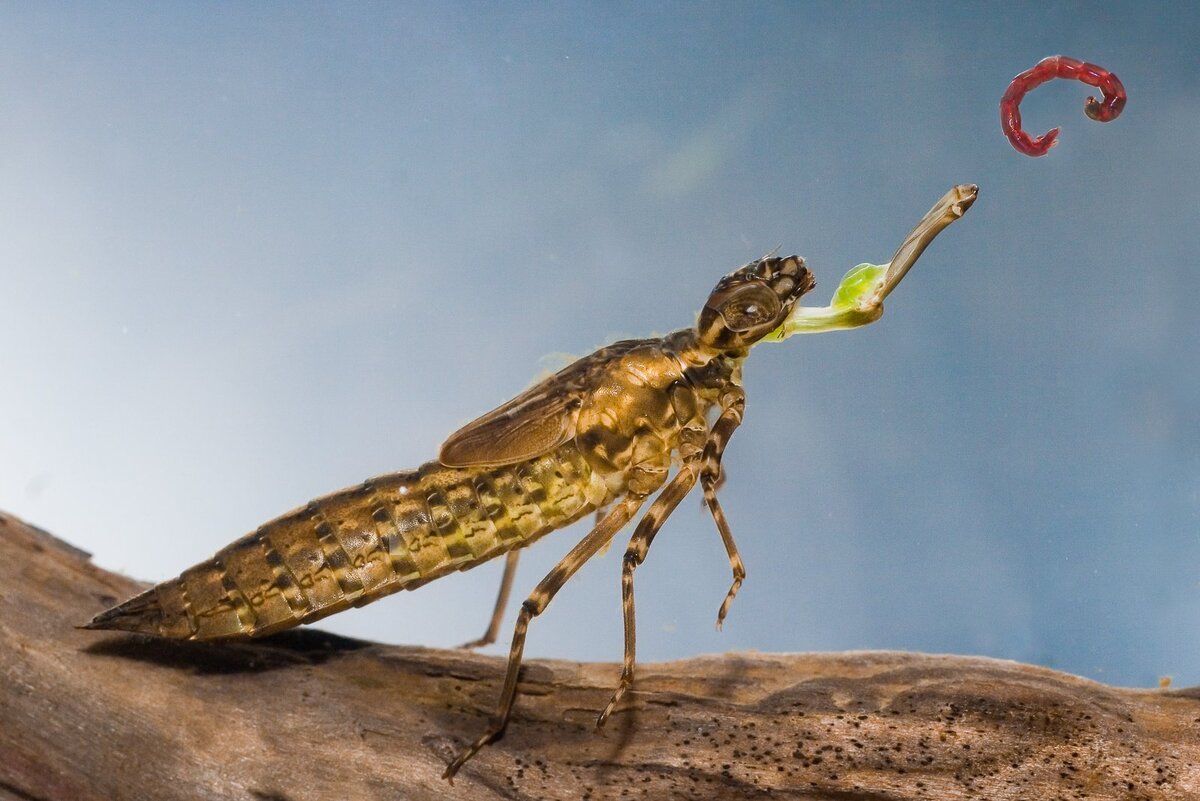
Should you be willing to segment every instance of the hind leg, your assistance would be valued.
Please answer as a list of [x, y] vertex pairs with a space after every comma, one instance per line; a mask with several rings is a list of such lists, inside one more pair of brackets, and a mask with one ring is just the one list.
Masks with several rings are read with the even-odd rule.
[[451, 779], [465, 763], [482, 748], [500, 736], [506, 727], [515, 698], [525, 639], [530, 622], [546, 608], [557, 592], [579, 569], [584, 563], [602, 549], [611, 539], [636, 513], [644, 501], [645, 495], [630, 495], [614, 507], [539, 583], [523, 603], [515, 625], [512, 644], [502, 690], [496, 710], [483, 734], [453, 760], [445, 770], [442, 778]]
[[460, 645], [460, 649], [473, 649], [492, 644], [496, 640], [503, 615], [509, 600], [519, 558], [519, 551], [513, 550], [506, 554], [504, 570], [498, 595], [489, 624], [483, 635], [479, 638]]

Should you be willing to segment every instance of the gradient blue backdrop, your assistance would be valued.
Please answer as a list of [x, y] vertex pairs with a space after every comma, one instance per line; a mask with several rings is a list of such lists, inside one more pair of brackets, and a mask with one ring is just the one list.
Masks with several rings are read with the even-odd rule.
[[[980, 202], [925, 255], [873, 328], [761, 346], [747, 366], [748, 416], [728, 452], [725, 504], [750, 572], [722, 635], [712, 629], [729, 570], [712, 522], [689, 500], [668, 523], [637, 579], [641, 659], [659, 660], [732, 649], [783, 651], [899, 648], [996, 656], [1040, 663], [1118, 684], [1200, 683], [1200, 270], [1194, 262], [1200, 239], [1200, 15], [1195, 4], [480, 4], [378, 5], [4, 4], [0, 17], [0, 506], [93, 552], [98, 563], [146, 579], [168, 578], [259, 523], [322, 493], [432, 458], [444, 434], [527, 386], [557, 351], [581, 355], [618, 336], [640, 336], [688, 325], [719, 275], [777, 246], [809, 258], [823, 304], [842, 273], [858, 261], [885, 261], [908, 228], [954, 182], [979, 183]], [[331, 630], [388, 641], [448, 646], [480, 634], [492, 603], [500, 565], [491, 565], [326, 621]], [[1060, 147], [1042, 160], [1017, 155], [1000, 134], [996, 103], [1013, 74], [1056, 52], [1098, 62], [1120, 74], [1131, 100], [1119, 121], [1099, 126], [1081, 113], [1087, 87], [1060, 81], [1035, 91], [1022, 107], [1029, 131], [1063, 125]], [[619, 555], [625, 540], [587, 567], [530, 631], [531, 655], [610, 660], [620, 658]], [[524, 558], [516, 590], [525, 593], [584, 530], [548, 536]]]

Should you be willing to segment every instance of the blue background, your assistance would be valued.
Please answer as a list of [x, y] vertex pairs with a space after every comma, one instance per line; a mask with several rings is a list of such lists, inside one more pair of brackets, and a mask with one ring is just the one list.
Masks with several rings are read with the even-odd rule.
[[[524, 388], [563, 352], [581, 356], [607, 341], [688, 326], [719, 276], [777, 246], [806, 256], [821, 282], [809, 302], [820, 306], [850, 265], [887, 259], [912, 224], [953, 183], [980, 184], [976, 207], [934, 244], [871, 328], [761, 346], [747, 365], [748, 417], [727, 451], [724, 502], [750, 573], [722, 634], [712, 624], [730, 575], [720, 541], [697, 498], [672, 516], [638, 576], [639, 658], [652, 661], [734, 649], [785, 651], [898, 648], [1017, 658], [1123, 685], [1200, 684], [1200, 269], [1195, 262], [1200, 218], [1200, 13], [1194, 4], [551, 4], [3, 6], [0, 22], [0, 506], [94, 552], [97, 563], [145, 579], [168, 578], [254, 526], [317, 495], [432, 458], [445, 434]], [[451, 646], [483, 631], [501, 567], [494, 563], [321, 623], [343, 633], [393, 642]], [[619, 536], [610, 553], [588, 565], [530, 630], [530, 655], [612, 660], [620, 658]], [[1033, 92], [1021, 107], [1030, 133], [1062, 125], [1061, 145], [1042, 160], [1017, 155], [999, 132], [997, 103], [1011, 76], [1058, 52], [1114, 70], [1130, 92], [1124, 116], [1101, 126], [1081, 113], [1088, 86], [1058, 80]], [[579, 527], [547, 537], [524, 557], [515, 592], [523, 595], [584, 531]]]

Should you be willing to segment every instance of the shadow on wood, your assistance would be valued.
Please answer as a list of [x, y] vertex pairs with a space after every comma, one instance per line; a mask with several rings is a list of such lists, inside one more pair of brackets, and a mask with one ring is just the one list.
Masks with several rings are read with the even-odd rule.
[[478, 734], [493, 708], [504, 661], [468, 653], [370, 644], [312, 630], [297, 630], [247, 644], [203, 644], [83, 631], [72, 627], [143, 586], [93, 566], [88, 555], [17, 519], [0, 517], [0, 798], [46, 801], [210, 799], [260, 801], [475, 799], [714, 799], [771, 798], [900, 801], [908, 799], [1200, 799], [1200, 691], [1121, 690], [1045, 669], [998, 660], [881, 652], [805, 655], [733, 654], [642, 666], [634, 694], [599, 735], [593, 725], [619, 674], [617, 665], [532, 661], [524, 669], [516, 712], [505, 737], [470, 761], [451, 787], [439, 775], [458, 748]]

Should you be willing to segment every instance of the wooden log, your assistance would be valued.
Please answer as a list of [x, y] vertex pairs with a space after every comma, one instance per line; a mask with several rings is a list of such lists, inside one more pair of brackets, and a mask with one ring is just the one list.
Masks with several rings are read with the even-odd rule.
[[306, 629], [244, 644], [177, 643], [73, 628], [143, 585], [92, 566], [86, 554], [10, 516], [0, 518], [0, 799], [90, 801], [397, 799], [836, 799], [840, 801], [906, 801], [910, 799], [1200, 799], [1200, 690], [1122, 690], [1038, 667], [981, 658], [878, 652], [803, 655], [731, 654], [641, 666], [635, 692], [600, 734], [593, 725], [620, 672], [616, 665], [533, 660], [524, 669], [516, 711], [506, 736], [467, 764], [452, 786], [439, 777], [449, 758], [480, 732], [495, 702], [504, 661], [471, 653], [376, 645]]

